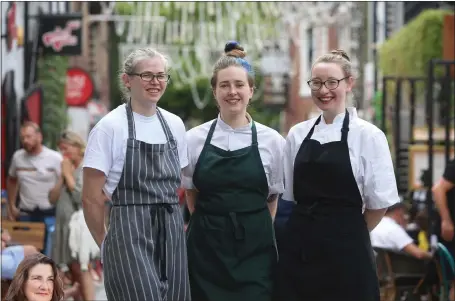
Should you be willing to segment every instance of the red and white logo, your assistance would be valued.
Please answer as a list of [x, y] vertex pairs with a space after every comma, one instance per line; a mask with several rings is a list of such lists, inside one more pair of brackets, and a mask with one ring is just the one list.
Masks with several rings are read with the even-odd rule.
[[94, 85], [90, 76], [86, 71], [80, 68], [74, 67], [68, 69], [66, 79], [65, 95], [67, 106], [85, 106], [92, 96], [94, 88]]
[[47, 47], [52, 47], [55, 52], [59, 52], [66, 46], [76, 46], [79, 42], [78, 37], [72, 34], [73, 31], [81, 28], [81, 20], [71, 20], [66, 23], [66, 27], [62, 29], [60, 26], [56, 26], [54, 30], [49, 32], [44, 33], [42, 37], [43, 44]]

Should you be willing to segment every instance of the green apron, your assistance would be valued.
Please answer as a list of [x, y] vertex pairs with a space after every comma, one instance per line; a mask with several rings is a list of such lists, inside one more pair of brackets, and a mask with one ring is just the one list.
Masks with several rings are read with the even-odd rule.
[[256, 126], [252, 123], [252, 146], [234, 151], [226, 151], [210, 144], [216, 124], [216, 119], [211, 127], [195, 168], [193, 183], [199, 191], [195, 210], [191, 218], [188, 230], [188, 260], [192, 301], [270, 301], [272, 292], [272, 270], [277, 262], [277, 257], [272, 219], [267, 206], [268, 188], [267, 179], [259, 153]]

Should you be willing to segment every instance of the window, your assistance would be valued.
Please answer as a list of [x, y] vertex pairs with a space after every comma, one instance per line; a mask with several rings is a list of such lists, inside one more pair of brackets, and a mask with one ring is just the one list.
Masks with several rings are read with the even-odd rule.
[[306, 30], [307, 40], [308, 45], [306, 49], [307, 49], [307, 61], [308, 65], [306, 66], [312, 66], [313, 60], [314, 49], [315, 47], [314, 42], [314, 38], [313, 31], [314, 31], [312, 27], [311, 27]]

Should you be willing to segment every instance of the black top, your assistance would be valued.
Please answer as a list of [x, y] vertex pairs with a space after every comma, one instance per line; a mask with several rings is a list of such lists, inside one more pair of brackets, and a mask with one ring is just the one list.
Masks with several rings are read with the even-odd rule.
[[[455, 184], [455, 159], [454, 159], [450, 161], [449, 161], [444, 171], [443, 178], [453, 184]], [[452, 220], [455, 220], [455, 188], [452, 188], [451, 190], [447, 192], [447, 204]]]

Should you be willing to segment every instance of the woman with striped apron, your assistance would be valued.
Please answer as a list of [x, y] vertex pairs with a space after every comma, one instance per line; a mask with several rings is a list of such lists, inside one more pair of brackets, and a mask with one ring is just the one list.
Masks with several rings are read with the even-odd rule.
[[[127, 117], [127, 130], [126, 149], [121, 176], [111, 198], [112, 203], [107, 234], [101, 246], [102, 259], [104, 268], [104, 282], [108, 300], [167, 301], [190, 301], [185, 235], [183, 228], [183, 219], [180, 209], [177, 191], [181, 184], [181, 160], [178, 143], [182, 144], [185, 131], [183, 123], [179, 117], [157, 107], [151, 116], [139, 114], [141, 102], [137, 99], [143, 95], [154, 95], [164, 90], [169, 76], [164, 73], [165, 65], [154, 50], [147, 49], [139, 51], [139, 57], [147, 56], [141, 63], [137, 63], [128, 70], [127, 66], [125, 72], [135, 90], [131, 92], [132, 96], [126, 105], [122, 105], [112, 111], [96, 125], [95, 131], [105, 131], [103, 127], [116, 116], [116, 120]], [[161, 134], [164, 130], [165, 143], [154, 143], [144, 142], [145, 138], [152, 139]], [[87, 149], [90, 154], [90, 145], [96, 148], [96, 143], [90, 143], [96, 134], [91, 133]], [[149, 120], [147, 124], [142, 124], [143, 120]], [[88, 207], [84, 215], [89, 216]], [[175, 137], [177, 127], [179, 136]], [[115, 130], [112, 135], [119, 135]], [[173, 126], [174, 134], [169, 126]]]

